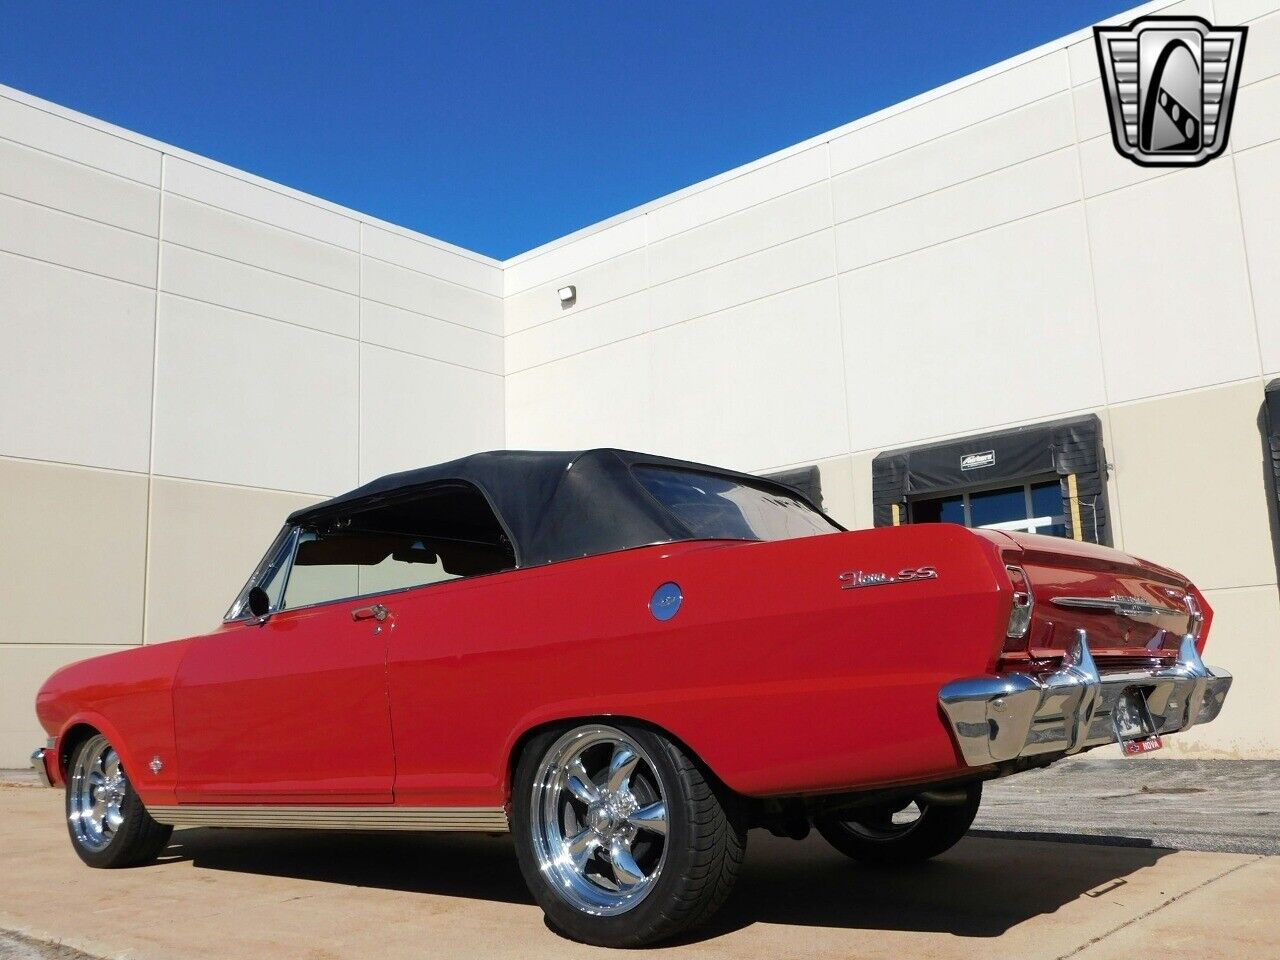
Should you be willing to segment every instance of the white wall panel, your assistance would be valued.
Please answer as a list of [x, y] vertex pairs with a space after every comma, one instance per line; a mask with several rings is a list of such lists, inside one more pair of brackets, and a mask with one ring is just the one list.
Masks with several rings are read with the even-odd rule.
[[1203, 590], [1274, 583], [1277, 571], [1267, 513], [1271, 495], [1257, 420], [1264, 401], [1263, 384], [1257, 379], [1215, 388], [1191, 391], [1157, 399], [1113, 406], [1110, 411], [1116, 482], [1124, 508], [1125, 549], [1177, 569]]
[[507, 372], [514, 372], [555, 360], [644, 333], [649, 327], [649, 293], [641, 292], [580, 311], [574, 311], [561, 318], [511, 334], [504, 341]]
[[1071, 83], [1075, 86], [1087, 83], [1095, 83], [1101, 78], [1094, 37], [1090, 36], [1086, 39], [1073, 43], [1066, 48]]
[[[509, 335], [539, 324], [582, 312], [644, 289], [648, 284], [648, 268], [645, 248], [615, 256], [604, 262], [557, 278], [508, 297], [505, 302], [505, 329]], [[566, 284], [577, 287], [576, 300], [571, 307], [563, 307], [557, 291]]]
[[1248, 25], [1249, 30], [1241, 73], [1241, 84], [1248, 84], [1280, 74], [1280, 12], [1273, 12], [1268, 15], [1255, 20]]
[[500, 375], [503, 371], [503, 343], [500, 337], [465, 326], [421, 315], [372, 301], [362, 303], [361, 331], [363, 341]]
[[153, 237], [157, 234], [159, 213], [159, 191], [154, 188], [0, 138], [0, 193]]
[[839, 270], [844, 271], [887, 259], [1063, 205], [1080, 199], [1080, 180], [1074, 149], [1065, 149], [844, 223], [836, 227]]
[[1280, 712], [1275, 706], [1272, 679], [1280, 674], [1280, 645], [1274, 641], [1280, 634], [1280, 609], [1274, 584], [1206, 591], [1206, 598], [1215, 613], [1206, 649], [1206, 662], [1229, 669], [1237, 664], [1227, 705], [1214, 722], [1168, 738], [1169, 755], [1245, 759], [1280, 759]]
[[1280, 139], [1280, 77], [1273, 77], [1238, 91], [1238, 98], [1230, 135], [1230, 147], [1239, 154], [1254, 146]]
[[365, 255], [416, 271], [432, 275], [498, 297], [503, 296], [502, 269], [496, 262], [488, 262], [478, 255], [469, 256], [462, 252], [456, 252], [430, 242], [428, 238], [417, 239], [398, 232], [364, 223], [362, 229], [361, 252]]
[[589, 351], [510, 375], [506, 379], [508, 448], [569, 449], [609, 446], [646, 450], [665, 446], [665, 436], [656, 435], [652, 418], [653, 362], [649, 337], [638, 337]]
[[0, 458], [0, 545], [0, 610], [4, 611], [0, 643], [17, 641], [33, 644], [127, 644], [141, 641], [147, 522], [148, 477], [139, 474]]
[[176, 195], [169, 195], [165, 201], [162, 239], [167, 241], [308, 282], [354, 294], [359, 291], [359, 255], [346, 248], [323, 242]]
[[1280, 194], [1276, 182], [1276, 172], [1280, 167], [1280, 141], [1237, 155], [1235, 161], [1256, 321], [1264, 371], [1280, 370], [1280, 268]]
[[1254, 329], [1232, 158], [1224, 155], [1205, 167], [1187, 170], [1087, 201], [1093, 263], [1110, 401], [1117, 402], [1260, 375], [1260, 362]]
[[553, 244], [514, 258], [504, 266], [504, 294], [509, 297], [539, 284], [547, 283], [567, 274], [607, 260], [643, 246], [646, 241], [645, 217], [636, 215], [617, 223], [562, 243]]
[[0, 137], [25, 144], [56, 156], [72, 160], [149, 185], [158, 186], [160, 182], [161, 155], [158, 151], [77, 120], [59, 114], [16, 92], [0, 88]]
[[291, 194], [284, 188], [270, 187], [173, 156], [167, 156], [165, 162], [164, 188], [168, 191], [330, 243], [356, 250], [359, 246], [359, 225], [357, 220]]
[[203, 479], [305, 493], [340, 493], [357, 485], [357, 342], [309, 329], [161, 294], [158, 313], [154, 472], [180, 478]]
[[150, 290], [6, 254], [0, 254], [0, 429], [0, 454], [145, 472], [148, 463], [155, 294]]
[[1084, 195], [1090, 198], [1164, 177], [1179, 172], [1179, 168], [1141, 166], [1121, 156], [1115, 148], [1111, 135], [1107, 135], [1094, 138], [1079, 145], [1079, 157]]
[[448, 461], [463, 455], [504, 446], [502, 378], [366, 344], [361, 347], [360, 371], [361, 482], [392, 472]]
[[1105, 93], [1099, 79], [1096, 75], [1092, 80], [1076, 85], [1071, 93], [1076, 119], [1077, 138], [1081, 142], [1104, 136], [1109, 143], [1111, 138], [1108, 110]]
[[834, 248], [830, 229], [822, 231], [652, 288], [652, 323], [655, 328], [684, 321], [812, 282], [832, 275], [834, 270]]
[[162, 243], [160, 291], [352, 338], [358, 335], [359, 299], [353, 295], [170, 243]]
[[831, 142], [831, 171], [836, 174], [949, 133], [1066, 89], [1068, 83], [1066, 51], [1057, 51], [975, 82], [960, 81], [963, 85], [906, 110], [896, 110], [886, 117], [849, 132]]
[[654, 423], [659, 426], [661, 453], [750, 471], [827, 457], [847, 450], [848, 437], [836, 280], [829, 279], [732, 309], [662, 329], [652, 335]]
[[1265, 15], [1273, 14], [1276, 10], [1276, 0], [1215, 0], [1214, 7], [1220, 23], [1229, 25], [1244, 24]]
[[847, 220], [1049, 153], [1074, 143], [1071, 100], [1067, 94], [1060, 94], [907, 150], [892, 157], [857, 168], [832, 180], [836, 222]]
[[496, 335], [502, 334], [503, 310], [501, 299], [428, 275], [366, 257], [362, 259], [362, 279], [361, 292], [364, 299], [373, 300], [413, 312], [464, 325]]
[[650, 283], [660, 284], [809, 234], [832, 225], [830, 187], [824, 181], [693, 228], [649, 246]]
[[704, 188], [695, 187], [687, 194], [658, 206], [648, 212], [650, 243], [655, 242], [826, 179], [828, 172], [827, 145], [821, 144], [741, 173]]
[[28, 202], [0, 195], [0, 250], [140, 285], [154, 287], [156, 274], [156, 239]]
[[1101, 404], [1104, 396], [1083, 215], [1076, 205], [841, 276], [841, 295], [853, 450], [875, 449], [1059, 414]]

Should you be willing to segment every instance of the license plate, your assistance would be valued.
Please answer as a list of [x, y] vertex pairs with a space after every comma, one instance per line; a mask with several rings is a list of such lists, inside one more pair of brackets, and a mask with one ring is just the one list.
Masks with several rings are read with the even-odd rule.
[[1117, 739], [1125, 756], [1133, 756], [1147, 753], [1160, 749], [1163, 745], [1161, 737], [1155, 733], [1154, 723], [1145, 698], [1138, 688], [1131, 688], [1122, 692], [1113, 711], [1113, 721]]

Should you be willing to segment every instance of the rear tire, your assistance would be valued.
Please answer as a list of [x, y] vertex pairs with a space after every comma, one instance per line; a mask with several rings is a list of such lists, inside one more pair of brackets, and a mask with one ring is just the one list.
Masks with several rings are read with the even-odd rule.
[[148, 813], [132, 787], [115, 750], [104, 736], [95, 733], [75, 750], [67, 771], [65, 800], [68, 828], [73, 847], [83, 862], [94, 868], [123, 868], [151, 862], [166, 848], [173, 827], [159, 824]]
[[956, 844], [969, 830], [979, 808], [982, 790], [980, 783], [969, 787], [965, 801], [957, 805], [939, 805], [915, 800], [920, 816], [906, 823], [893, 820], [907, 805], [893, 804], [852, 811], [842, 814], [816, 818], [814, 822], [819, 833], [836, 849], [852, 858], [866, 863], [884, 866], [895, 866], [921, 862], [941, 854]]
[[512, 825], [520, 867], [528, 887], [554, 929], [573, 940], [606, 947], [639, 947], [668, 939], [707, 920], [729, 895], [743, 860], [746, 836], [740, 821], [690, 757], [666, 737], [637, 726], [591, 723], [539, 734], [522, 751], [513, 784]]

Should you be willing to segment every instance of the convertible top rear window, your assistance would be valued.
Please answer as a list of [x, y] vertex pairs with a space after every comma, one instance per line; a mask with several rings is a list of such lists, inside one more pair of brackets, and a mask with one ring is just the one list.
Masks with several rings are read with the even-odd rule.
[[699, 539], [781, 540], [836, 532], [840, 529], [819, 512], [796, 496], [788, 495], [779, 488], [763, 483], [758, 486], [733, 477], [681, 469], [637, 464], [632, 472], [645, 489]]

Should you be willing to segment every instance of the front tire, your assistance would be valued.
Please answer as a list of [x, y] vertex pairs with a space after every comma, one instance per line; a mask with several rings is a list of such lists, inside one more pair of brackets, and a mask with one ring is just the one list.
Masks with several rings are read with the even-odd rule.
[[943, 805], [920, 800], [863, 808], [841, 814], [815, 818], [815, 828], [837, 850], [856, 860], [882, 866], [904, 865], [923, 861], [939, 855], [954, 846], [968, 831], [975, 817], [981, 801], [981, 783], [970, 786], [962, 803]]
[[97, 868], [119, 868], [152, 862], [165, 849], [173, 827], [159, 824], [148, 813], [130, 784], [116, 751], [103, 735], [93, 735], [75, 750], [68, 768], [65, 799], [68, 828], [73, 847], [84, 863]]
[[577, 941], [608, 947], [637, 947], [662, 941], [707, 920], [730, 893], [745, 852], [745, 830], [692, 760], [668, 738], [640, 727], [594, 723], [540, 734], [521, 753], [513, 785], [512, 823], [520, 869], [532, 894], [556, 930]]

